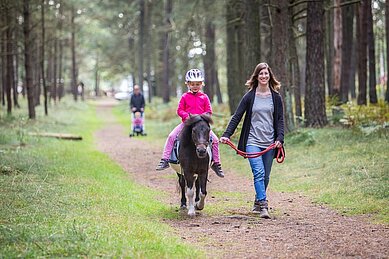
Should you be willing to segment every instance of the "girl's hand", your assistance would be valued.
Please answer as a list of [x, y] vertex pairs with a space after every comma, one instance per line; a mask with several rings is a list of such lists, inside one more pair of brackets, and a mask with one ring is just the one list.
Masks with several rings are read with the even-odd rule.
[[221, 137], [220, 140], [220, 142], [225, 144], [226, 143], [229, 141], [230, 141], [230, 139], [226, 137]]
[[282, 143], [279, 141], [275, 141], [276, 148], [281, 148], [282, 147]]

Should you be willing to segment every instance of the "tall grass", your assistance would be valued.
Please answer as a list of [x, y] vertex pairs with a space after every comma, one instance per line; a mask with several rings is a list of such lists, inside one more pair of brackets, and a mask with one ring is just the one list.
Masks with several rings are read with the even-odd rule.
[[[156, 201], [155, 197], [161, 194], [132, 183], [125, 172], [105, 155], [96, 151], [92, 133], [102, 126], [92, 106], [81, 103], [65, 102], [52, 108], [50, 118], [38, 117], [37, 121], [29, 121], [21, 115], [1, 120], [0, 125], [0, 220], [0, 257], [114, 257], [161, 258], [201, 257], [202, 253], [182, 243], [173, 233], [169, 226], [162, 223], [160, 219], [176, 217], [176, 213], [171, 208]], [[45, 138], [30, 137], [27, 132], [46, 131], [77, 134], [83, 137], [83, 141], [69, 141]]]

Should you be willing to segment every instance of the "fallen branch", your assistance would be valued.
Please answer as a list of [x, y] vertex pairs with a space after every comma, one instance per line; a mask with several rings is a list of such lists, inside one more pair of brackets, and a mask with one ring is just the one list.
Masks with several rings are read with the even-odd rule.
[[58, 138], [58, 139], [73, 140], [82, 140], [82, 137], [80, 136], [70, 134], [62, 133], [27, 133], [31, 136], [49, 137]]

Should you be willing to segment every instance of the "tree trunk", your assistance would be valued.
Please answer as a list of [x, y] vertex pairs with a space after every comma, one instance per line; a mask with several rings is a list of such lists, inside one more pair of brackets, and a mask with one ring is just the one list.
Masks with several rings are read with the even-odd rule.
[[[354, 41], [353, 31], [354, 5], [347, 5], [342, 7], [342, 36], [343, 34], [342, 41], [342, 49], [341, 68], [342, 74], [341, 72], [340, 89], [340, 99], [341, 103], [347, 103], [349, 99], [350, 83], [350, 79], [353, 75], [351, 68], [352, 61], [351, 63], [350, 61], [352, 57], [352, 52]], [[343, 4], [349, 0], [342, 0]]]
[[218, 71], [216, 66], [215, 71], [215, 87], [217, 99], [218, 104], [222, 104], [223, 102], [222, 94], [221, 93], [219, 80], [218, 75]]
[[205, 73], [205, 86], [204, 91], [208, 96], [211, 102], [213, 101], [215, 85], [215, 67], [216, 63], [215, 46], [215, 26], [211, 20], [207, 18], [205, 33], [206, 55], [203, 56], [203, 60]]
[[387, 71], [386, 75], [387, 73], [386, 87], [387, 87], [385, 96], [385, 100], [388, 104], [389, 102], [389, 85], [388, 81], [389, 73], [389, 1], [386, 1], [385, 6], [385, 20], [386, 38], [386, 61], [387, 65], [386, 67]]
[[[229, 100], [229, 104], [231, 115], [235, 111], [242, 96], [245, 92], [244, 82], [245, 77], [244, 66], [244, 52], [245, 46], [243, 28], [243, 23], [242, 16], [244, 9], [242, 2], [238, 0], [227, 0], [227, 7], [226, 17], [227, 29], [227, 88]], [[252, 67], [252, 72], [254, 69]]]
[[45, 7], [45, 0], [41, 0], [41, 27], [42, 31], [41, 38], [42, 36], [41, 43], [41, 57], [40, 62], [41, 78], [43, 86], [44, 98], [44, 110], [46, 117], [48, 114], [48, 108], [47, 91], [46, 80], [44, 71], [45, 71], [44, 67], [45, 59]]
[[59, 12], [59, 19], [58, 32], [60, 36], [58, 40], [59, 48], [59, 53], [58, 64], [59, 62], [58, 69], [58, 100], [59, 102], [64, 95], [64, 79], [62, 78], [63, 70], [63, 44], [62, 32], [63, 30], [63, 18], [64, 20], [63, 11], [63, 5], [62, 1], [59, 1], [60, 5]]
[[94, 86], [95, 95], [96, 97], [100, 96], [99, 83], [100, 79], [99, 74], [99, 54], [97, 50], [96, 58], [95, 67], [94, 71], [95, 69], [95, 88]]
[[301, 118], [302, 116], [301, 90], [300, 68], [299, 64], [299, 60], [296, 43], [296, 36], [293, 29], [294, 25], [293, 12], [293, 8], [289, 8], [289, 20], [290, 26], [288, 27], [289, 45], [290, 65], [289, 69], [290, 69], [289, 73], [290, 81], [289, 79], [291, 91], [293, 92], [295, 104], [295, 109], [296, 117]]
[[143, 73], [144, 53], [144, 44], [145, 44], [144, 40], [145, 22], [145, 4], [144, 0], [139, 0], [139, 9], [140, 11], [139, 20], [138, 49], [138, 55], [139, 53], [138, 60], [138, 71], [139, 85], [142, 92], [143, 92], [143, 86], [144, 78]]
[[13, 16], [12, 11], [9, 5], [6, 8], [7, 25], [6, 34], [6, 56], [7, 60], [6, 65], [6, 80], [5, 91], [7, 103], [7, 114], [11, 114], [12, 112], [12, 97], [11, 92], [12, 94], [13, 74], [13, 66], [12, 45], [12, 32], [13, 28], [12, 23]]
[[[332, 96], [333, 86], [333, 72], [332, 65], [333, 67], [334, 45], [334, 40], [333, 19], [333, 8], [326, 10], [325, 15], [326, 24], [325, 29], [325, 39], [326, 43], [325, 54], [326, 73], [327, 91], [329, 96]], [[332, 5], [332, 0], [326, 0], [328, 6]]]
[[170, 68], [169, 59], [170, 54], [169, 50], [170, 46], [169, 37], [169, 32], [171, 28], [171, 23], [172, 7], [173, 9], [172, 3], [173, 5], [172, 0], [168, 0], [166, 1], [165, 10], [165, 19], [166, 31], [164, 32], [163, 39], [164, 44], [163, 49], [163, 79], [162, 83], [163, 95], [162, 93], [163, 101], [164, 103], [168, 103], [170, 100], [170, 96], [169, 75]]
[[289, 0], [278, 0], [274, 2], [275, 9], [273, 13], [272, 20], [277, 21], [273, 23], [273, 31], [278, 33], [273, 34], [272, 45], [272, 53], [278, 53], [273, 57], [274, 63], [270, 65], [277, 79], [282, 83], [281, 92], [284, 102], [285, 116], [285, 131], [288, 132], [293, 131], [294, 125], [291, 94], [288, 74], [289, 70], [289, 35], [289, 31], [288, 27], [293, 25], [289, 24], [290, 18], [288, 11], [288, 6]]
[[35, 114], [34, 93], [34, 88], [32, 76], [31, 57], [31, 51], [30, 47], [31, 45], [31, 41], [30, 14], [30, 5], [29, 7], [30, 1], [28, 0], [24, 0], [23, 3], [24, 30], [24, 42], [25, 62], [25, 66], [26, 84], [28, 100], [28, 106], [29, 118], [31, 119], [35, 119]]
[[341, 75], [342, 71], [341, 70], [341, 61], [342, 37], [342, 16], [340, 5], [340, 0], [334, 0], [334, 6], [335, 4], [334, 13], [334, 39], [333, 43], [334, 47], [334, 60], [332, 68], [333, 70], [333, 88], [331, 97], [332, 97], [336, 105], [340, 104], [340, 93]]
[[257, 64], [261, 62], [261, 42], [260, 19], [260, 9], [259, 0], [245, 0], [244, 26], [245, 47], [245, 51], [244, 56], [245, 57], [244, 64], [244, 72], [245, 78], [249, 78]]
[[367, 103], [367, 45], [367, 20], [366, 18], [367, 0], [361, 0], [359, 4], [357, 20], [358, 36], [357, 36], [359, 60], [358, 61], [358, 83], [359, 89], [357, 101], [358, 105], [366, 105]]
[[72, 81], [72, 90], [74, 102], [78, 100], [78, 86], [77, 82], [78, 82], [77, 76], [76, 59], [75, 40], [75, 32], [76, 28], [75, 23], [75, 15], [76, 15], [74, 6], [72, 6], [71, 19], [71, 45], [72, 65], [71, 69], [72, 73], [71, 75]]
[[151, 61], [152, 45], [151, 28], [152, 24], [151, 22], [152, 12], [153, 2], [149, 1], [147, 1], [145, 13], [145, 32], [146, 40], [145, 38], [146, 46], [146, 52], [145, 56], [146, 62], [146, 69], [148, 88], [148, 100], [151, 104], [153, 93], [154, 95], [153, 88], [152, 78], [151, 71]]
[[371, 0], [367, 0], [367, 8], [366, 12], [367, 20], [367, 38], [368, 42], [369, 66], [369, 99], [370, 103], [375, 104], [378, 102], [377, 97], [377, 93], [376, 86], [377, 82], [376, 77], [376, 70], [375, 65], [376, 67], [375, 54], [375, 43], [373, 25], [372, 2]]
[[[1, 103], [0, 108], [5, 105], [5, 95], [6, 75], [6, 69], [5, 71], [6, 65], [6, 57], [5, 59], [6, 47], [5, 43], [6, 41], [6, 34], [4, 31], [0, 31], [0, 41], [1, 39], [0, 46], [0, 52], [1, 72], [1, 76], [0, 97]], [[5, 27], [6, 25], [6, 12], [5, 8], [0, 8], [0, 23], [1, 27]]]
[[306, 36], [307, 40], [306, 61], [307, 72], [306, 75], [305, 111], [304, 111], [306, 123], [307, 126], [314, 127], [322, 127], [326, 125], [327, 121], [325, 103], [324, 65], [324, 51], [323, 47], [324, 35], [323, 13], [324, 15], [323, 2], [319, 1], [320, 2], [307, 2], [307, 23]]

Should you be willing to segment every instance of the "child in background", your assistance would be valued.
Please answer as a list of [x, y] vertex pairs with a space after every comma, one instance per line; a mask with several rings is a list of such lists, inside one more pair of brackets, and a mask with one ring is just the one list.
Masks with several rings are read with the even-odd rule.
[[140, 131], [138, 132], [143, 132], [143, 118], [141, 116], [141, 112], [135, 112], [133, 122], [133, 128], [134, 132]]
[[[169, 159], [173, 148], [174, 142], [184, 126], [184, 122], [189, 118], [189, 114], [201, 114], [206, 113], [210, 115], [212, 114], [212, 109], [210, 101], [207, 95], [201, 91], [202, 87], [204, 84], [204, 77], [202, 72], [198, 69], [190, 69], [186, 74], [185, 78], [186, 82], [184, 83], [189, 87], [189, 91], [183, 94], [179, 102], [177, 110], [177, 114], [181, 117], [182, 121], [179, 125], [175, 127], [168, 137], [166, 141], [163, 153], [162, 158], [156, 169], [157, 171], [165, 169], [169, 167]], [[225, 177], [221, 167], [219, 151], [219, 140], [212, 130], [210, 133], [212, 140], [212, 145], [213, 163], [212, 168], [219, 177]]]

